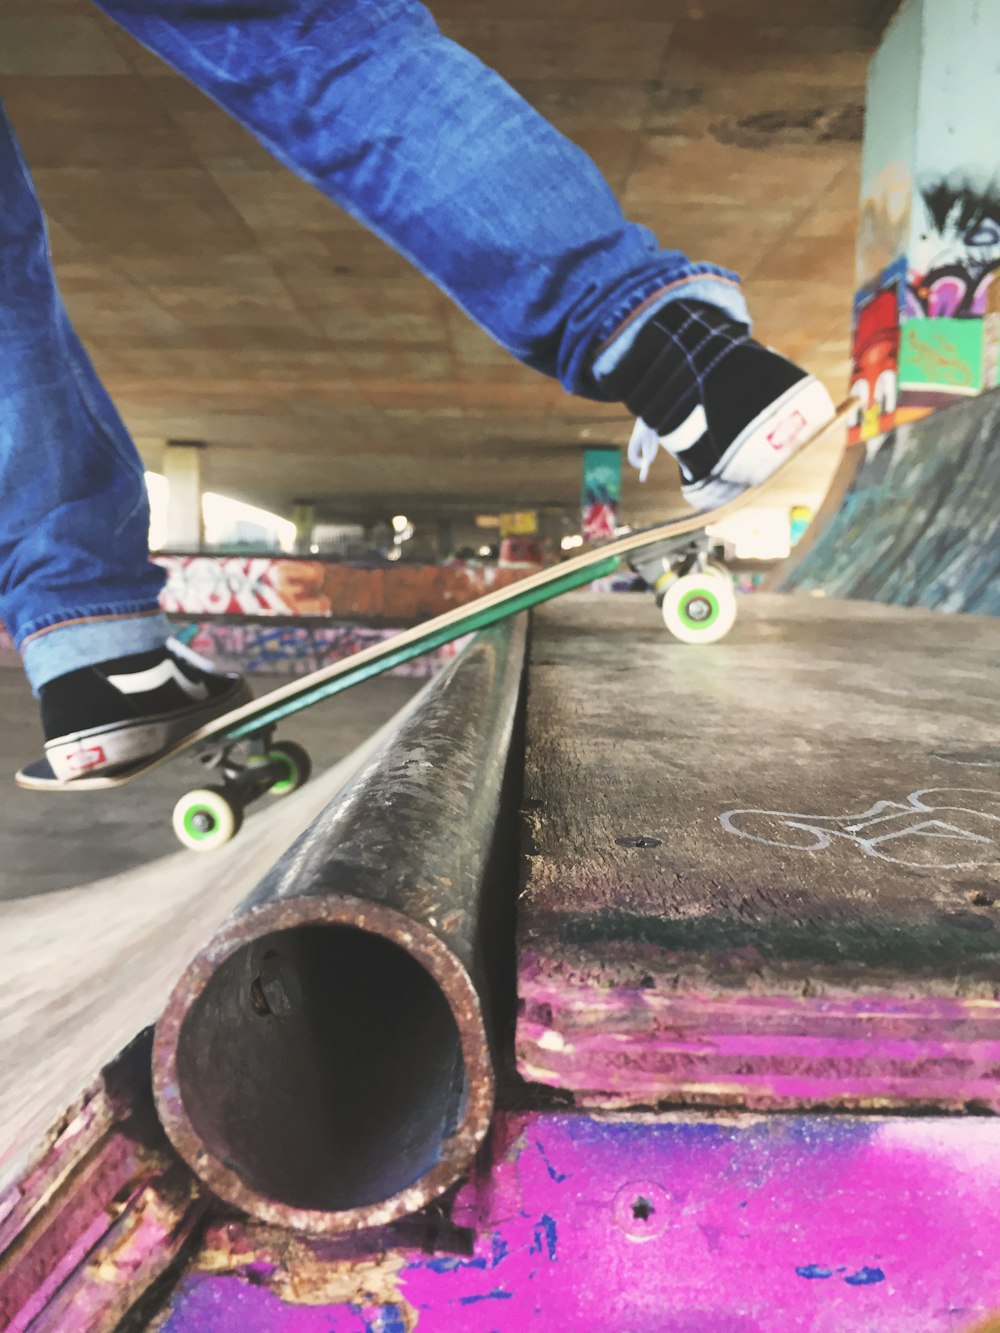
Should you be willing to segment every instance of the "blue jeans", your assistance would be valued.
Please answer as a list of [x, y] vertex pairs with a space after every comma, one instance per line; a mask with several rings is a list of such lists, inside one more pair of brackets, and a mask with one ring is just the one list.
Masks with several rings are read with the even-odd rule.
[[[677, 295], [707, 300], [749, 322], [735, 274], [660, 247], [649, 229], [628, 222], [596, 166], [477, 58], [442, 36], [426, 7], [411, 0], [99, 0], [102, 9], [246, 125], [276, 157], [409, 258], [516, 358], [559, 380], [570, 393], [603, 399], [599, 379], [621, 355], [646, 317]], [[51, 273], [39, 207], [9, 128], [0, 121], [0, 335], [0, 616], [13, 634], [35, 689], [66, 670], [160, 643], [167, 630], [156, 609], [161, 576], [146, 558], [147, 516], [139, 458], [66, 319]]]

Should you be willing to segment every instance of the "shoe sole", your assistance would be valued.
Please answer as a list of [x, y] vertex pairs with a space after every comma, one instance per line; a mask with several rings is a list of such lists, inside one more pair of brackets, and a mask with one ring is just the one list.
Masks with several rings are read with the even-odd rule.
[[750, 489], [762, 485], [774, 471], [807, 444], [835, 418], [836, 408], [826, 388], [812, 376], [807, 376], [774, 401], [738, 435], [713, 472], [699, 483], [682, 486], [682, 495], [697, 510], [712, 510]]
[[54, 738], [45, 745], [45, 754], [58, 780], [68, 782], [79, 777], [112, 772], [146, 760], [162, 750], [173, 747], [208, 723], [252, 699], [252, 690], [242, 681], [227, 694], [201, 705], [125, 724], [111, 724]]

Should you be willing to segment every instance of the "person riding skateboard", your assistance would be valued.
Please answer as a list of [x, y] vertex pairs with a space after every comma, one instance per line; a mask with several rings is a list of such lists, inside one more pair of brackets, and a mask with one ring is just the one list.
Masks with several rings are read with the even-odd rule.
[[[814, 376], [754, 339], [737, 275], [662, 246], [648, 229], [628, 220], [594, 163], [476, 57], [445, 37], [419, 0], [274, 0], [239, 7], [213, 0], [97, 0], [99, 8], [225, 108], [281, 161], [401, 252], [516, 358], [586, 399], [624, 403], [637, 419], [628, 453], [643, 479], [661, 449], [674, 456], [686, 500], [705, 510], [759, 483], [834, 416], [832, 400]], [[40, 703], [47, 756], [57, 777], [73, 777], [71, 756], [85, 746], [108, 771], [155, 754], [250, 697], [242, 676], [220, 672], [176, 642], [158, 603], [164, 573], [148, 559], [148, 506], [139, 454], [68, 319], [52, 271], [42, 211], [11, 126], [0, 109], [0, 395], [0, 609]]]

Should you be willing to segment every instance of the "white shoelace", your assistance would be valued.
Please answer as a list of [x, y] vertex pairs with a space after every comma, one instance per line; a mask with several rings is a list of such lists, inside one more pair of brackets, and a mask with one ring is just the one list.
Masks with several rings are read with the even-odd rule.
[[638, 471], [640, 483], [644, 483], [647, 479], [650, 468], [658, 453], [661, 441], [656, 431], [645, 423], [641, 418], [637, 418], [628, 444], [627, 457], [630, 465]]

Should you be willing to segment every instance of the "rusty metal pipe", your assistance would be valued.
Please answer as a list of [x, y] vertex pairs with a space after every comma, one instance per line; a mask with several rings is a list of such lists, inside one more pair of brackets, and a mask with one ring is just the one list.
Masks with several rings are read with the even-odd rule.
[[185, 970], [157, 1024], [153, 1053], [155, 1095], [161, 1119], [177, 1150], [217, 1195], [267, 1222], [325, 1235], [384, 1224], [431, 1201], [465, 1172], [487, 1130], [493, 1102], [484, 941], [503, 792], [524, 664], [525, 626], [523, 616], [483, 632], [432, 682], [381, 748], [276, 864]]

